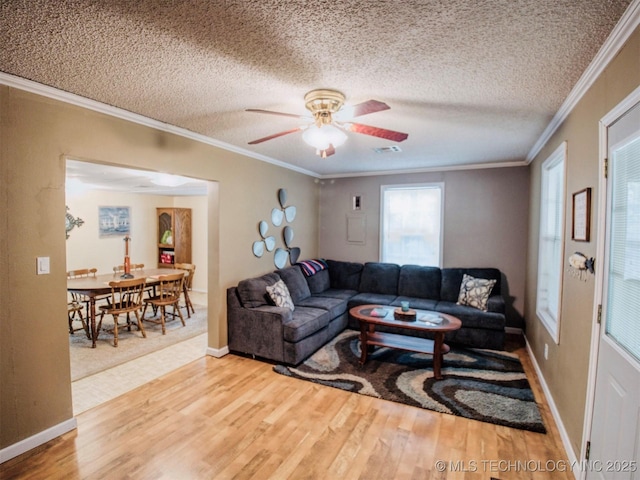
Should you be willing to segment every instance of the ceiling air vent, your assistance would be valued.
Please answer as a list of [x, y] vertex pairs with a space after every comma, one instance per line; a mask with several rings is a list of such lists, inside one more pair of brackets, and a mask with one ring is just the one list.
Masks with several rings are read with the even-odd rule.
[[382, 153], [392, 153], [401, 152], [401, 150], [399, 146], [395, 145], [393, 146], [377, 148], [373, 148], [374, 152], [381, 154]]

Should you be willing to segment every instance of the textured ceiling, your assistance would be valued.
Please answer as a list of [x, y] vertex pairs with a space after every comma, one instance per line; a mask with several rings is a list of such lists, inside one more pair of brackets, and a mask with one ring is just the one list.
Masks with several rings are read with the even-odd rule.
[[[171, 124], [321, 175], [329, 175], [523, 161], [628, 6], [630, 0], [428, 0], [392, 1], [268, 0], [187, 1], [117, 0], [0, 0], [0, 70]], [[406, 132], [410, 137], [399, 145], [403, 152], [378, 154], [372, 149], [392, 145], [383, 139], [352, 133], [335, 155], [323, 160], [295, 133], [250, 147], [249, 141], [301, 125], [298, 119], [245, 112], [248, 107], [305, 115], [303, 96], [314, 88], [333, 88], [344, 92], [350, 105], [373, 99], [386, 102], [392, 109], [358, 118], [361, 123]]]

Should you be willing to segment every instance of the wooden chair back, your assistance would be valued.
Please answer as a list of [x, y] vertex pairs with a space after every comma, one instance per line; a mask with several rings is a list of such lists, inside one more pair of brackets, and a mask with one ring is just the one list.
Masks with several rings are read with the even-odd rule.
[[[130, 266], [130, 270], [133, 271], [139, 270], [143, 270], [145, 265], [141, 263], [142, 264], [131, 264]], [[113, 267], [114, 274], [115, 273], [124, 272], [125, 268], [124, 269], [124, 265], [118, 265]]]
[[111, 293], [108, 308], [103, 306], [105, 313], [118, 315], [119, 314], [132, 312], [141, 309], [143, 304], [143, 293], [145, 288], [146, 278], [138, 278], [136, 279], [128, 279], [108, 282], [111, 288]]
[[97, 268], [88, 268], [84, 269], [79, 269], [75, 270], [67, 271], [67, 277], [70, 278], [78, 278], [91, 277], [89, 276], [95, 277], [97, 272]]
[[176, 263], [173, 268], [188, 271], [188, 275], [184, 279], [184, 285], [188, 290], [192, 289], [194, 274], [195, 275], [196, 266], [194, 264], [186, 263]]
[[[97, 272], [97, 268], [86, 268], [84, 269], [79, 269], [67, 271], [67, 278], [70, 279], [79, 278], [96, 277]], [[84, 295], [75, 292], [71, 292], [70, 294], [72, 301], [76, 303], [83, 302], [87, 303], [87, 299]]]
[[164, 275], [159, 277], [158, 295], [154, 298], [148, 299], [146, 301], [156, 305], [167, 305], [176, 304], [179, 300], [183, 290], [184, 273], [174, 273], [176, 274]]

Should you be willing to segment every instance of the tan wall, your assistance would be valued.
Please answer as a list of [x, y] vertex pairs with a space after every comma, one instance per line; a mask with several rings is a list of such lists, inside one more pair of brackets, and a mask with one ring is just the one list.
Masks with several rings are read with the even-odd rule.
[[[65, 212], [65, 157], [150, 169], [211, 180], [208, 204], [207, 249], [209, 269], [200, 273], [207, 277], [209, 309], [209, 346], [217, 349], [226, 346], [225, 289], [241, 279], [275, 269], [272, 257], [255, 258], [251, 252], [252, 243], [259, 238], [257, 223], [269, 217], [271, 209], [277, 205], [277, 189], [288, 189], [290, 203], [299, 208], [294, 224], [296, 245], [301, 248], [303, 257], [317, 255], [317, 187], [310, 177], [211, 146], [9, 87], [0, 85], [0, 162], [1, 182], [0, 269], [3, 273], [0, 288], [0, 448], [4, 448], [67, 420], [72, 417], [68, 340], [66, 325], [66, 276], [65, 233], [62, 220]], [[36, 256], [50, 256], [52, 274], [36, 276]], [[284, 242], [278, 236], [278, 247]]]
[[[324, 180], [321, 184], [319, 254], [326, 258], [362, 262], [379, 260], [380, 185], [440, 182], [444, 183], [445, 198], [443, 267], [497, 267], [505, 274], [508, 309], [508, 326], [523, 327], [527, 223], [529, 176], [528, 167], [500, 168], [336, 179], [332, 181]], [[346, 241], [346, 215], [362, 215], [366, 217], [366, 237], [364, 245], [351, 244]], [[362, 210], [357, 213], [352, 210], [352, 195], [362, 195]]]
[[[536, 282], [537, 276], [541, 164], [564, 140], [568, 142], [568, 155], [566, 169], [565, 222], [565, 244], [563, 257], [566, 263], [569, 255], [578, 250], [589, 257], [595, 256], [596, 251], [598, 198], [599, 166], [598, 121], [640, 84], [640, 31], [636, 30], [623, 49], [584, 96], [534, 160], [531, 166], [531, 193], [529, 223], [529, 251], [527, 257], [527, 282], [526, 303], [527, 337], [559, 412], [575, 452], [580, 453], [583, 431], [594, 302], [594, 277], [590, 276], [586, 283], [567, 274], [563, 274], [560, 322], [560, 341], [557, 345], [536, 316]], [[572, 194], [586, 187], [592, 188], [591, 241], [587, 243], [571, 241], [571, 206]], [[544, 344], [549, 346], [548, 360], [544, 359]], [[596, 258], [596, 268], [602, 264]]]

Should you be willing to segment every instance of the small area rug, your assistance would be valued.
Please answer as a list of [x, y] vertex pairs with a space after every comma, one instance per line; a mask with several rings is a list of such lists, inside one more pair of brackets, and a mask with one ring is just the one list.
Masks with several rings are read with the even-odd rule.
[[[207, 306], [194, 305], [195, 312], [189, 319], [184, 308], [182, 310], [186, 326], [182, 326], [179, 318], [173, 319], [170, 315], [166, 325], [166, 335], [162, 335], [161, 324], [144, 323], [147, 338], [144, 338], [134, 325], [131, 332], [121, 326], [118, 330], [119, 336], [118, 347], [113, 347], [113, 334], [101, 331], [99, 335], [95, 349], [91, 348], [91, 342], [81, 329], [70, 336], [71, 381], [75, 381], [113, 367], [158, 350], [199, 335], [207, 331]], [[102, 326], [103, 330], [113, 330], [113, 317], [105, 315]], [[119, 320], [119, 325], [123, 323], [122, 315]], [[145, 316], [150, 316], [148, 309]]]
[[432, 356], [387, 348], [377, 348], [368, 358], [364, 367], [359, 364], [360, 351], [359, 332], [346, 330], [297, 367], [274, 365], [274, 371], [284, 375], [383, 399], [490, 423], [542, 433], [547, 433], [543, 421], [521, 363], [517, 355], [510, 352], [452, 347], [450, 352], [444, 356], [442, 380], [435, 380], [432, 374]]

